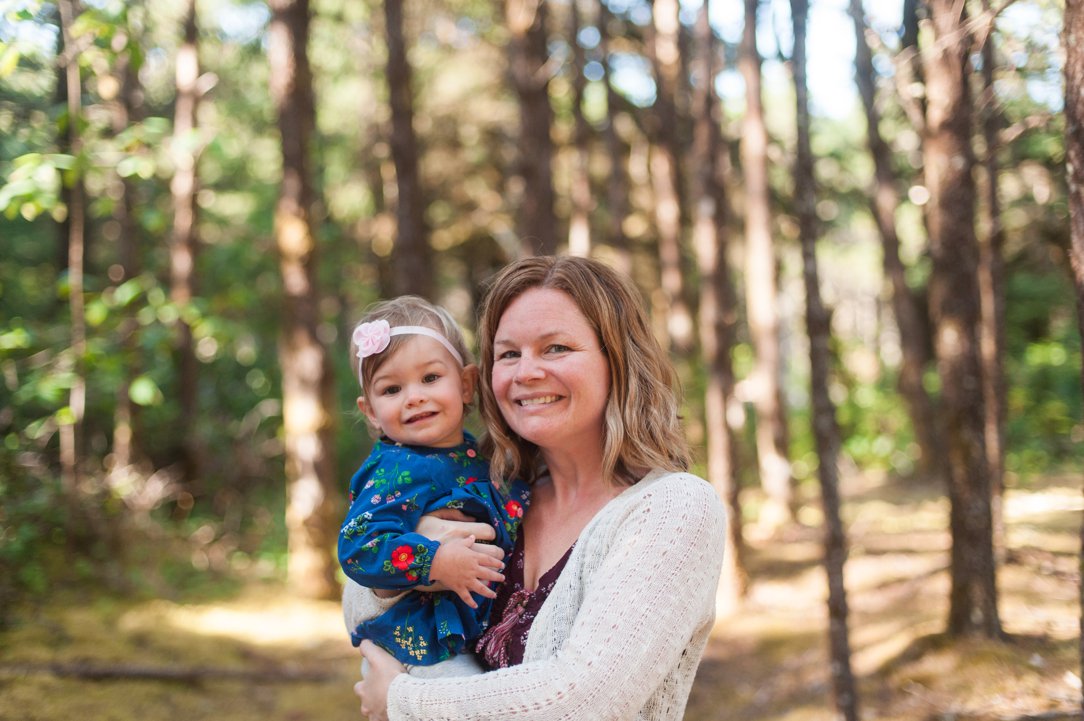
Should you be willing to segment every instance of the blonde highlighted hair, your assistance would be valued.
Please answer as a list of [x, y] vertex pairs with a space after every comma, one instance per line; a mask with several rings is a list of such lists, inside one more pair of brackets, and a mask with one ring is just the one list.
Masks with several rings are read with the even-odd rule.
[[[403, 326], [423, 326], [442, 334], [461, 355], [464, 367], [473, 363], [473, 357], [465, 341], [460, 327], [445, 309], [415, 295], [404, 295], [393, 299], [380, 301], [369, 306], [360, 320], [355, 325], [356, 329], [361, 323], [384, 320], [393, 328]], [[393, 335], [386, 349], [374, 355], [367, 356], [362, 363], [357, 356], [357, 347], [352, 338], [350, 345], [350, 358], [355, 377], [359, 379], [362, 395], [366, 394], [375, 374], [400, 346], [416, 336], [408, 335]]]
[[691, 457], [678, 415], [677, 376], [669, 359], [652, 332], [642, 298], [629, 280], [601, 262], [581, 257], [536, 256], [510, 263], [488, 285], [479, 318], [481, 413], [487, 429], [481, 449], [491, 460], [491, 478], [504, 480], [518, 477], [533, 481], [541, 470], [540, 448], [516, 435], [505, 421], [497, 405], [491, 383], [494, 360], [493, 342], [501, 317], [510, 304], [525, 291], [536, 288], [553, 289], [566, 293], [575, 303], [595, 333], [608, 362], [611, 378], [605, 417], [603, 468], [605, 478], [621, 485], [633, 485], [647, 470], [686, 471]]

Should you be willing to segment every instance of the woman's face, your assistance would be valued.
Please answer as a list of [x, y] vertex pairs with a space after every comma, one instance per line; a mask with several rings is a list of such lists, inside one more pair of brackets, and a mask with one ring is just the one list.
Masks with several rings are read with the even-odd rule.
[[587, 443], [602, 447], [605, 410], [610, 390], [610, 374], [607, 360], [589, 323], [571, 297], [562, 291], [544, 288], [533, 288], [522, 293], [506, 308], [499, 321], [493, 342], [494, 354], [491, 383], [499, 409], [511, 429], [521, 437], [545, 451], [570, 451]]

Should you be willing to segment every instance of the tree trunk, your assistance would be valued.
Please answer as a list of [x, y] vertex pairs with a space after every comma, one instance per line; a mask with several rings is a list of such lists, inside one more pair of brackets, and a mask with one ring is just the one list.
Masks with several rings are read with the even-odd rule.
[[[130, 397], [131, 384], [140, 372], [142, 366], [137, 332], [139, 326], [133, 309], [125, 308], [119, 330], [122, 359], [122, 378], [117, 390], [112, 449], [112, 473], [124, 473], [134, 463], [134, 441], [138, 407]], [[135, 214], [135, 185], [127, 178], [117, 176], [114, 180], [119, 197], [114, 208], [114, 217], [119, 229], [118, 247], [119, 273], [116, 278], [110, 272], [110, 278], [117, 286], [136, 278], [141, 271], [141, 248], [139, 227]], [[120, 134], [139, 118], [140, 90], [138, 72], [129, 52], [118, 57], [117, 76], [119, 95], [111, 105], [112, 115], [112, 129], [115, 134]]]
[[188, 480], [198, 478], [201, 462], [197, 429], [198, 413], [198, 362], [196, 358], [191, 327], [184, 309], [195, 299], [196, 275], [195, 264], [198, 251], [197, 208], [198, 179], [197, 174], [198, 149], [197, 124], [199, 63], [198, 56], [198, 29], [195, 0], [188, 0], [184, 28], [184, 40], [178, 50], [176, 62], [176, 97], [172, 148], [175, 170], [170, 185], [174, 215], [170, 249], [170, 298], [181, 310], [176, 326], [175, 349], [179, 371], [178, 392], [180, 415], [176, 431], [184, 477]]
[[275, 234], [283, 283], [284, 297], [279, 355], [283, 381], [283, 411], [287, 484], [288, 582], [295, 591], [305, 596], [331, 598], [337, 595], [336, 566], [332, 553], [338, 528], [333, 501], [337, 484], [334, 451], [334, 397], [330, 359], [318, 335], [320, 297], [317, 282], [317, 249], [312, 221], [313, 194], [308, 157], [315, 116], [311, 76], [307, 54], [309, 7], [308, 0], [272, 0], [268, 51], [271, 67], [271, 92], [277, 109], [283, 156], [283, 180], [275, 211]]
[[741, 157], [746, 199], [746, 222], [745, 283], [748, 326], [755, 354], [755, 366], [749, 379], [756, 409], [756, 441], [759, 474], [767, 499], [760, 521], [770, 528], [794, 520], [793, 485], [788, 451], [789, 439], [781, 387], [782, 371], [777, 303], [776, 263], [772, 235], [768, 178], [767, 137], [761, 93], [761, 59], [757, 48], [756, 31], [759, 0], [745, 0], [745, 21], [740, 56], [740, 69], [745, 82], [747, 107], [743, 125]]
[[1004, 535], [1001, 510], [1004, 491], [1004, 433], [1006, 409], [1006, 394], [1003, 361], [1006, 346], [1005, 329], [1004, 268], [1003, 252], [1004, 240], [999, 193], [997, 150], [999, 146], [1000, 116], [994, 85], [994, 67], [996, 56], [992, 32], [987, 34], [982, 50], [982, 70], [983, 90], [980, 104], [985, 150], [984, 163], [986, 187], [987, 234], [980, 240], [978, 280], [981, 304], [981, 349], [985, 419], [984, 433], [992, 494], [992, 520], [995, 549], [999, 555], [1004, 546]]
[[981, 358], [978, 333], [980, 310], [977, 282], [978, 246], [975, 228], [974, 158], [970, 143], [973, 122], [968, 80], [969, 35], [966, 31], [961, 3], [954, 0], [929, 0], [934, 42], [923, 53], [928, 97], [924, 146], [926, 185], [930, 193], [928, 216], [933, 260], [930, 295], [935, 331], [935, 346], [943, 396], [952, 536], [950, 605], [947, 631], [953, 635], [980, 635], [994, 639], [1002, 634], [998, 612], [992, 532], [990, 476], [985, 453]]
[[708, 478], [728, 508], [729, 518], [721, 587], [726, 600], [732, 607], [748, 594], [749, 582], [745, 559], [746, 551], [743, 539], [737, 438], [728, 419], [727, 409], [735, 404], [735, 381], [731, 358], [734, 319], [736, 312], [727, 255], [729, 242], [727, 225], [728, 205], [721, 167], [724, 150], [721, 133], [721, 107], [714, 89], [716, 45], [709, 19], [710, 0], [706, 0], [699, 12], [696, 29], [698, 51], [694, 105], [694, 144], [692, 156], [696, 165], [694, 199], [694, 240], [700, 280], [699, 331], [702, 359], [708, 374], [705, 396], [705, 414]]
[[585, 257], [589, 255], [591, 246], [590, 215], [592, 195], [589, 171], [590, 145], [590, 129], [583, 111], [586, 82], [584, 71], [586, 62], [584, 49], [579, 40], [581, 26], [579, 0], [569, 0], [569, 44], [572, 50], [572, 87], [573, 91], [572, 110], [574, 121], [574, 136], [575, 158], [571, 174], [571, 186], [570, 190], [571, 212], [568, 239], [568, 251], [571, 255]]
[[631, 254], [624, 228], [629, 206], [628, 174], [626, 167], [628, 149], [619, 136], [617, 128], [619, 97], [612, 81], [610, 50], [610, 25], [614, 20], [605, 0], [598, 0], [599, 49], [607, 97], [607, 116], [604, 134], [610, 169], [607, 190], [607, 206], [609, 217], [608, 243], [616, 251], [622, 272], [630, 273], [632, 268]]
[[828, 596], [830, 664], [837, 714], [847, 721], [855, 721], [859, 718], [857, 693], [852, 669], [848, 625], [848, 607], [844, 578], [844, 569], [847, 552], [846, 540], [841, 518], [838, 464], [841, 441], [835, 406], [829, 394], [832, 359], [830, 317], [820, 295], [816, 247], [817, 224], [814, 161], [812, 153], [806, 70], [806, 28], [808, 12], [808, 0], [790, 0], [794, 31], [794, 45], [792, 63], [796, 93], [797, 153], [794, 175], [794, 192], [803, 262], [803, 274], [806, 291], [806, 322], [810, 345], [812, 418], [813, 433], [819, 461], [818, 468], [825, 521], [825, 562], [828, 585]]
[[944, 466], [933, 404], [923, 384], [923, 377], [926, 360], [923, 324], [906, 281], [905, 268], [900, 258], [895, 219], [898, 208], [898, 188], [889, 148], [880, 133], [880, 114], [876, 106], [874, 72], [871, 50], [866, 39], [867, 26], [861, 0], [850, 0], [850, 8], [856, 35], [856, 78], [867, 120], [868, 142], [875, 169], [875, 188], [871, 198], [871, 210], [882, 241], [884, 274], [891, 288], [891, 302], [899, 334], [902, 359], [899, 372], [898, 389], [908, 408], [913, 431], [920, 451], [919, 467], [924, 475], [940, 478]]
[[520, 101], [521, 135], [519, 149], [522, 192], [519, 196], [519, 231], [522, 255], [552, 255], [557, 250], [557, 227], [552, 173], [553, 143], [551, 135], [553, 113], [548, 94], [549, 79], [548, 60], [547, 9], [546, 0], [506, 0], [506, 17], [510, 35], [510, 68], [513, 85]]
[[679, 353], [687, 353], [694, 345], [691, 311], [686, 300], [682, 255], [683, 210], [680, 159], [683, 155], [679, 138], [676, 98], [681, 75], [681, 61], [679, 39], [679, 0], [654, 0], [652, 32], [648, 41], [648, 50], [654, 69], [656, 92], [653, 117], [652, 145], [650, 165], [655, 198], [655, 214], [658, 236], [662, 297], [666, 307], [658, 309], [666, 321], [666, 331], [663, 340], [672, 344]]
[[413, 125], [413, 106], [412, 69], [408, 59], [404, 33], [403, 0], [385, 0], [384, 7], [388, 54], [387, 63], [387, 80], [391, 110], [391, 152], [396, 171], [397, 191], [397, 236], [392, 257], [396, 294], [412, 294], [432, 298], [434, 271], [425, 218], [426, 206], [419, 170], [419, 158], [416, 135]]
[[[58, 417], [63, 487], [69, 502], [75, 503], [80, 477], [80, 466], [83, 450], [83, 428], [86, 404], [86, 379], [85, 375], [86, 333], [84, 282], [86, 197], [81, 170], [74, 170], [71, 175], [67, 206], [67, 262], [71, 340], [66, 362], [73, 374], [67, 411]], [[72, 26], [81, 11], [76, 0], [59, 0], [58, 7], [60, 16], [63, 51], [61, 62], [63, 68], [67, 115], [65, 143], [71, 155], [78, 158], [82, 152], [80, 129], [82, 115], [80, 70], [78, 60], [80, 54], [72, 35]]]
[[[1070, 257], [1076, 296], [1078, 333], [1084, 340], [1084, 0], [1066, 0], [1064, 15], [1065, 74], [1066, 100], [1065, 104], [1068, 199], [1070, 222]], [[1079, 590], [1080, 617], [1079, 652], [1080, 671], [1084, 671], [1084, 583]], [[1079, 570], [1084, 578], [1084, 524], [1082, 524]], [[1081, 369], [1081, 386], [1084, 390], [1084, 365]], [[1081, 709], [1084, 713], [1084, 693], [1081, 694]]]

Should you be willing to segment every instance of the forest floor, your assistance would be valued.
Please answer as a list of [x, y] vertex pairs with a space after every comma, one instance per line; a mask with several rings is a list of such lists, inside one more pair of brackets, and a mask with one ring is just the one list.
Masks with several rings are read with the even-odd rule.
[[[853, 660], [862, 719], [885, 721], [975, 721], [1080, 719], [1078, 530], [1084, 508], [1078, 477], [1048, 477], [1008, 491], [1004, 506], [1007, 558], [999, 568], [1000, 615], [1009, 641], [947, 641], [943, 636], [948, 594], [947, 502], [933, 489], [912, 483], [849, 480], [843, 489], [851, 554], [846, 567]], [[126, 600], [101, 592], [70, 591], [52, 596], [47, 603], [19, 608], [0, 637], [0, 721], [174, 721], [360, 721], [351, 686], [357, 674], [358, 656], [346, 639], [337, 603], [298, 600], [273, 583], [250, 581], [224, 597], [189, 593], [151, 600]], [[752, 586], [748, 602], [737, 612], [721, 611], [689, 702], [686, 721], [828, 721], [834, 718], [826, 637], [826, 585], [821, 565], [821, 532], [805, 527], [771, 535], [747, 528]], [[802, 520], [816, 524], [815, 512], [807, 508]]]

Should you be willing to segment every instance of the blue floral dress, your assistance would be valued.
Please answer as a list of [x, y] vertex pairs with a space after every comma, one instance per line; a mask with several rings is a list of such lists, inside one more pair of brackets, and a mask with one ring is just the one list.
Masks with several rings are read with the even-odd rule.
[[[503, 548], [507, 557], [512, 552], [523, 514], [529, 502], [529, 487], [521, 481], [511, 483], [506, 496], [490, 482], [488, 462], [479, 454], [474, 438], [466, 433], [464, 443], [449, 449], [402, 445], [385, 438], [379, 440], [350, 482], [350, 508], [339, 534], [338, 556], [345, 573], [357, 583], [371, 588], [405, 590], [429, 584], [431, 564], [440, 543], [413, 531], [422, 516], [438, 509], [456, 509], [496, 529], [495, 543]], [[479, 608], [471, 609], [454, 592], [417, 592], [408, 594], [383, 614], [359, 625], [350, 635], [355, 646], [369, 638], [407, 665], [432, 665], [462, 652], [485, 631], [492, 602], [476, 594], [472, 595]]]

